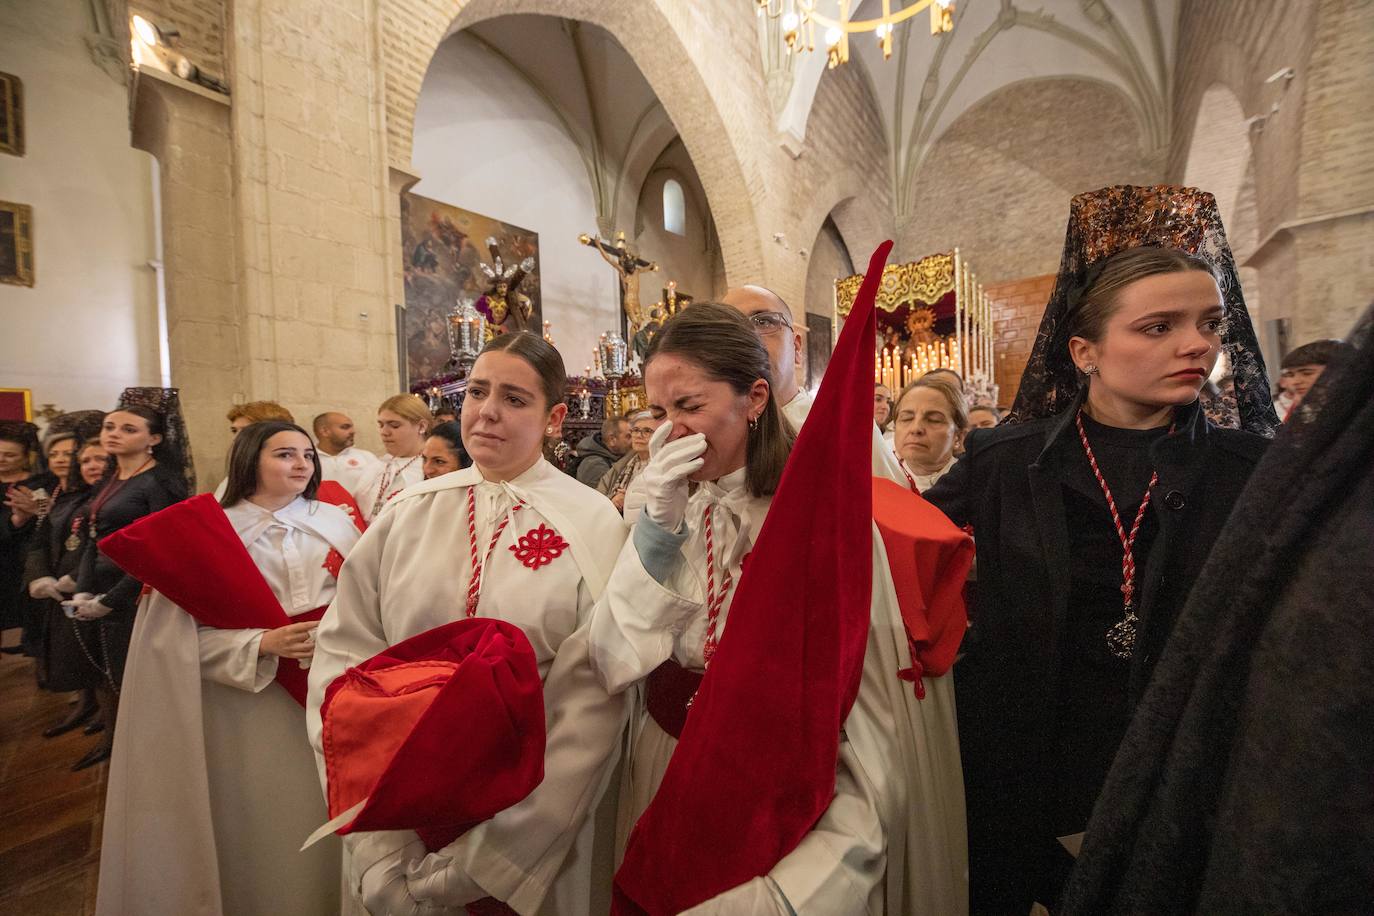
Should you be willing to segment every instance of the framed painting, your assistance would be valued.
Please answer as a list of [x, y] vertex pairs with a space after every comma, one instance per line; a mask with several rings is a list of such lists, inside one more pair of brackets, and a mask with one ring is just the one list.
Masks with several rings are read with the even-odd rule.
[[489, 217], [407, 192], [401, 195], [402, 251], [405, 294], [404, 326], [399, 329], [405, 341], [405, 366], [409, 385], [453, 373], [448, 318], [462, 302], [470, 302], [487, 317], [489, 335], [526, 329], [542, 333], [542, 314], [537, 233]]
[[23, 157], [25, 151], [24, 118], [22, 82], [18, 77], [12, 74], [0, 72], [0, 152]]
[[20, 421], [31, 422], [33, 418], [31, 390], [26, 388], [0, 388], [0, 420], [9, 421]]
[[32, 287], [34, 283], [34, 270], [32, 224], [32, 208], [26, 205], [4, 201], [0, 201], [0, 282]]

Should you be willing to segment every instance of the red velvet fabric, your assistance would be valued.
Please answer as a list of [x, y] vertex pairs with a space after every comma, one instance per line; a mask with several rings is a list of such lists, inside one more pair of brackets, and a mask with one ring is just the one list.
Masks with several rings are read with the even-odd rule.
[[[294, 619], [286, 614], [213, 495], [203, 493], [142, 518], [99, 541], [99, 549], [132, 576], [167, 597], [203, 625], [224, 629], [273, 629], [304, 620], [320, 619], [323, 607]], [[277, 681], [304, 707], [306, 674], [294, 660], [279, 660]]]
[[325, 480], [320, 483], [316, 496], [319, 501], [334, 505], [344, 510], [348, 515], [360, 532], [366, 532], [367, 525], [354, 497], [337, 481]]
[[869, 629], [872, 580], [871, 478], [874, 298], [891, 242], [885, 242], [875, 252], [806, 424], [802, 429], [732, 602], [720, 646], [704, 678], [658, 792], [632, 832], [622, 866], [615, 877], [614, 914], [676, 914], [769, 871], [812, 827], [833, 799], [840, 730], [857, 694]]
[[321, 710], [330, 817], [336, 817], [366, 798], [362, 811], [337, 833], [372, 830], [415, 829], [431, 850], [441, 848], [470, 828], [526, 797], [542, 781], [546, 732], [542, 685], [532, 647], [521, 628], [499, 620], [478, 617], [451, 622], [399, 643], [347, 671], [328, 686]]
[[917, 494], [888, 479], [873, 478], [873, 513], [882, 537], [908, 639], [913, 665], [899, 674], [914, 683], [917, 698], [925, 698], [921, 678], [925, 676], [939, 677], [950, 670], [968, 624], [963, 588], [974, 554], [973, 539]]

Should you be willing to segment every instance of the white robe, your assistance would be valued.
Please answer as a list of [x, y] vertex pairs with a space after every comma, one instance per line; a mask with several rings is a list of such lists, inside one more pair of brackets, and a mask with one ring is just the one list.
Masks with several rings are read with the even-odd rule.
[[375, 480], [374, 475], [382, 461], [374, 454], [353, 445], [332, 456], [321, 451], [317, 451], [322, 471], [322, 479], [336, 481], [351, 493], [355, 493], [365, 480]]
[[[484, 481], [476, 467], [433, 478], [400, 494], [365, 534], [341, 575], [338, 596], [321, 626], [310, 676], [309, 729], [314, 747], [320, 749], [319, 707], [328, 684], [350, 667], [409, 637], [463, 617], [472, 568], [467, 520], [467, 490], [476, 486], [477, 543], [484, 552], [501, 517], [511, 518], [483, 571], [477, 614], [519, 624], [531, 642], [543, 682], [548, 734], [544, 780], [529, 797], [471, 831], [443, 850], [484, 890], [522, 914], [555, 913], [564, 916], [606, 911], [609, 874], [592, 888], [592, 855], [602, 856], [608, 869], [610, 836], [594, 837], [592, 813], [612, 776], [625, 717], [623, 697], [608, 695], [593, 673], [587, 658], [586, 623], [593, 605], [602, 592], [626, 534], [623, 521], [608, 499], [542, 460], [507, 484]], [[368, 833], [349, 844], [354, 850], [349, 886], [356, 895], [365, 869], [416, 836], [410, 831]], [[572, 545], [550, 564], [531, 570], [508, 548], [542, 521]], [[528, 505], [511, 512], [521, 498]]]
[[361, 477], [356, 489], [351, 491], [365, 520], [370, 524], [381, 512], [386, 505], [407, 487], [423, 480], [423, 457], [419, 455], [408, 458], [399, 458], [388, 454], [379, 460], [372, 470]]
[[[916, 701], [912, 685], [896, 675], [911, 664], [908, 646], [882, 540], [873, 528], [873, 595], [870, 631], [859, 695], [846, 721], [839, 751], [835, 799], [809, 834], [764, 877], [693, 909], [694, 914], [838, 916], [868, 914], [891, 916], [958, 916], [967, 912], [965, 817], [952, 679], [925, 677], [926, 699]], [[732, 581], [717, 632], [727, 634], [728, 607], [741, 575], [741, 564], [763, 523], [771, 500], [748, 496], [742, 469], [714, 484], [701, 484], [689, 500], [681, 556], [661, 584], [646, 569], [634, 542], [625, 544], [605, 595], [592, 613], [591, 660], [609, 690], [620, 691], [636, 684], [670, 656], [689, 669], [702, 671], [706, 625], [703, 514], [711, 504], [717, 543]], [[622, 787], [620, 843], [656, 793], [677, 742], [642, 711], [633, 725], [628, 787]]]
[[[305, 712], [281, 686], [273, 684], [277, 659], [257, 656], [263, 630], [221, 630], [204, 627], [156, 591], [140, 607], [132, 637], [110, 767], [103, 831], [97, 913], [107, 916], [175, 913], [184, 916], [273, 916], [289, 900], [294, 914], [337, 914], [341, 852], [336, 841], [298, 854], [300, 839], [327, 816], [305, 731]], [[319, 607], [332, 600], [336, 582], [322, 566], [331, 546], [346, 556], [359, 537], [352, 520], [335, 506], [298, 500], [275, 514], [245, 501], [224, 511], [286, 613], [293, 616]]]

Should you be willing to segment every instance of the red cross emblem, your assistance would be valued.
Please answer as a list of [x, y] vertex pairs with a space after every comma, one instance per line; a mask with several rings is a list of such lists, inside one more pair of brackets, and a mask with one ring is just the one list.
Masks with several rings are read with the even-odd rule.
[[511, 551], [522, 564], [533, 571], [550, 563], [562, 554], [569, 545], [558, 533], [541, 522], [538, 527], [519, 537], [517, 543], [509, 547]]

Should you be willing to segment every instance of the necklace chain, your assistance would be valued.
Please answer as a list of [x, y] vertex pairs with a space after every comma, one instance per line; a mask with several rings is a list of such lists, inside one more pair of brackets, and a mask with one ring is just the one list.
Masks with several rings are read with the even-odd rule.
[[1135, 569], [1134, 546], [1159, 476], [1157, 470], [1153, 472], [1128, 534], [1108, 484], [1100, 468], [1087, 436], [1080, 410], [1075, 419], [1081, 443], [1110, 511], [1115, 529], [1123, 550], [1121, 592], [1123, 596], [1124, 616], [1106, 634], [1109, 650], [1118, 658], [1129, 659], [1133, 654], [1138, 618], [1135, 612]]

